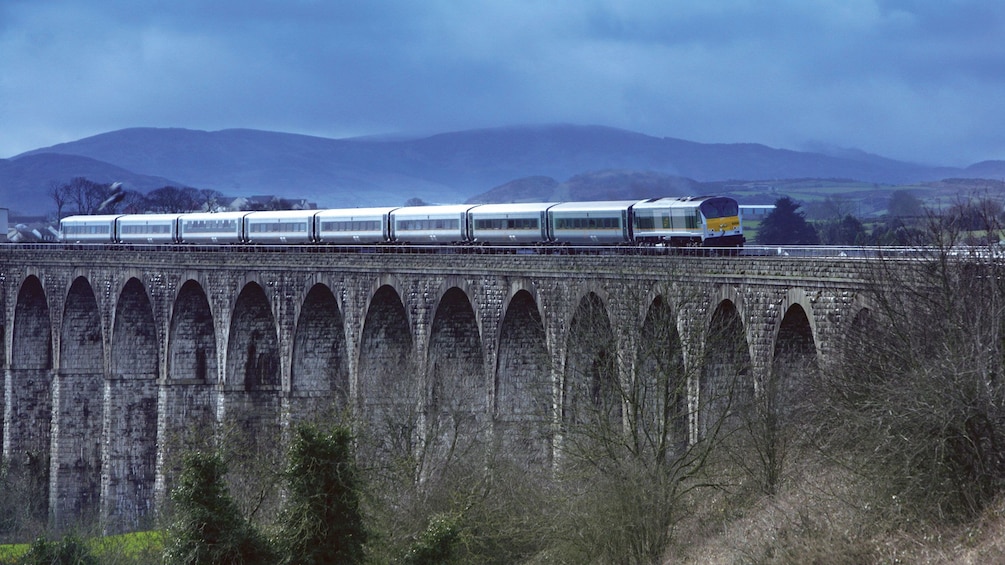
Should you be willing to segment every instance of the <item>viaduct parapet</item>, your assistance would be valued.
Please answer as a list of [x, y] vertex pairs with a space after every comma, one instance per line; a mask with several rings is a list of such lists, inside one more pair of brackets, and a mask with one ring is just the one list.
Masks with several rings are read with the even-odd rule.
[[[601, 404], [628, 429], [632, 416], [619, 392], [638, 384], [663, 391], [661, 403], [674, 402], [680, 415], [665, 431], [669, 441], [693, 441], [703, 433], [702, 399], [714, 391], [716, 368], [744, 363], [744, 386], [754, 389], [782, 350], [798, 350], [815, 363], [827, 362], [863, 306], [868, 261], [848, 258], [718, 257], [339, 252], [322, 248], [37, 247], [0, 245], [4, 381], [2, 434], [3, 462], [43, 480], [49, 522], [57, 528], [83, 520], [99, 521], [109, 531], [133, 530], [157, 514], [185, 444], [230, 426], [245, 434], [253, 449], [273, 449], [284, 442], [291, 423], [346, 412], [369, 424], [374, 441], [407, 446], [480, 442], [503, 449], [530, 465], [550, 466], [560, 454], [563, 433]], [[685, 367], [682, 383], [646, 383], [666, 359]], [[727, 334], [730, 347], [708, 337]], [[421, 430], [441, 430], [421, 441]]]

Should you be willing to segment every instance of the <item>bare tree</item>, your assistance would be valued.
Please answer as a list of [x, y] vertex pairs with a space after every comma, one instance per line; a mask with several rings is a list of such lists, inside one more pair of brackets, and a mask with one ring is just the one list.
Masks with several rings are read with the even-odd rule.
[[120, 207], [121, 199], [110, 199], [114, 190], [112, 184], [99, 184], [82, 177], [76, 177], [62, 186], [57, 190], [63, 194], [64, 202], [72, 206], [75, 214], [89, 215], [100, 213], [115, 213]]
[[58, 183], [57, 181], [50, 181], [47, 191], [47, 193], [53, 201], [57, 210], [56, 217], [57, 221], [63, 218], [63, 210], [67, 203], [69, 190], [67, 185]]
[[1001, 229], [995, 212], [981, 215], [981, 234], [993, 234], [994, 245], [961, 246], [971, 234], [963, 228], [973, 228], [971, 220], [961, 222], [958, 215], [928, 217], [928, 240], [933, 242], [922, 255], [903, 259], [891, 257], [877, 263], [869, 307], [858, 313], [847, 337], [842, 362], [824, 372], [826, 424], [819, 440], [828, 453], [869, 477], [887, 493], [876, 502], [889, 509], [892, 501], [899, 502], [898, 511], [912, 511], [936, 518], [973, 516], [1005, 488], [1005, 367], [1003, 346], [1005, 311], [1005, 263], [997, 244]]
[[199, 194], [197, 190], [192, 188], [179, 188], [171, 186], [166, 186], [150, 191], [142, 202], [146, 211], [158, 213], [180, 213], [193, 211], [199, 207]]

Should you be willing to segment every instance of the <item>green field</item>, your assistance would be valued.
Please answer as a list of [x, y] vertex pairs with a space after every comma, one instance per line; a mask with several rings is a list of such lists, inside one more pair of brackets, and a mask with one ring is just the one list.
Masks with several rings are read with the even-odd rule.
[[[86, 543], [100, 563], [109, 563], [125, 565], [134, 564], [138, 565], [159, 562], [163, 551], [163, 533], [158, 531], [146, 531], [103, 537], [89, 538]], [[30, 549], [31, 543], [0, 545], [0, 565], [13, 564]]]

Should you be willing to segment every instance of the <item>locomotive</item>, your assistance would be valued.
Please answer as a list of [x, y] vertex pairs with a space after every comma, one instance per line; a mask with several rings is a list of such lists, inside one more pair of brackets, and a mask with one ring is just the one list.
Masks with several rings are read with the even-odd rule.
[[495, 245], [518, 246], [551, 245], [590, 246], [635, 245], [675, 247], [741, 247], [744, 240], [737, 201], [727, 197], [705, 196], [676, 198], [666, 197], [635, 201], [614, 201], [444, 205], [340, 209], [164, 214], [77, 215], [61, 219], [61, 240], [68, 243], [224, 244], [440, 245]]

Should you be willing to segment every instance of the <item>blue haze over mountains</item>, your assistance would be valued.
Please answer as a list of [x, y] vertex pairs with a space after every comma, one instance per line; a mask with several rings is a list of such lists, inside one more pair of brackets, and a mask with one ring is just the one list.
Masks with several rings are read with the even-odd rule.
[[[670, 195], [645, 192], [653, 189], [680, 194], [701, 192], [701, 183], [731, 180], [765, 180], [805, 178], [834, 178], [886, 184], [904, 184], [951, 178], [1002, 178], [1005, 174], [1005, 161], [986, 161], [963, 169], [902, 162], [852, 150], [818, 153], [776, 149], [757, 144], [704, 144], [598, 126], [553, 125], [483, 129], [423, 136], [331, 139], [284, 133], [236, 129], [211, 132], [180, 129], [135, 128], [110, 132], [21, 154], [0, 162], [0, 205], [25, 214], [40, 214], [53, 208], [47, 187], [80, 175], [96, 182], [123, 181], [126, 187], [144, 192], [167, 185], [215, 189], [228, 196], [274, 195], [286, 198], [305, 198], [323, 207], [398, 205], [415, 196], [431, 203], [610, 198]], [[635, 187], [634, 192], [604, 193], [605, 178]], [[570, 193], [568, 179], [589, 179], [570, 184], [583, 192]]]

